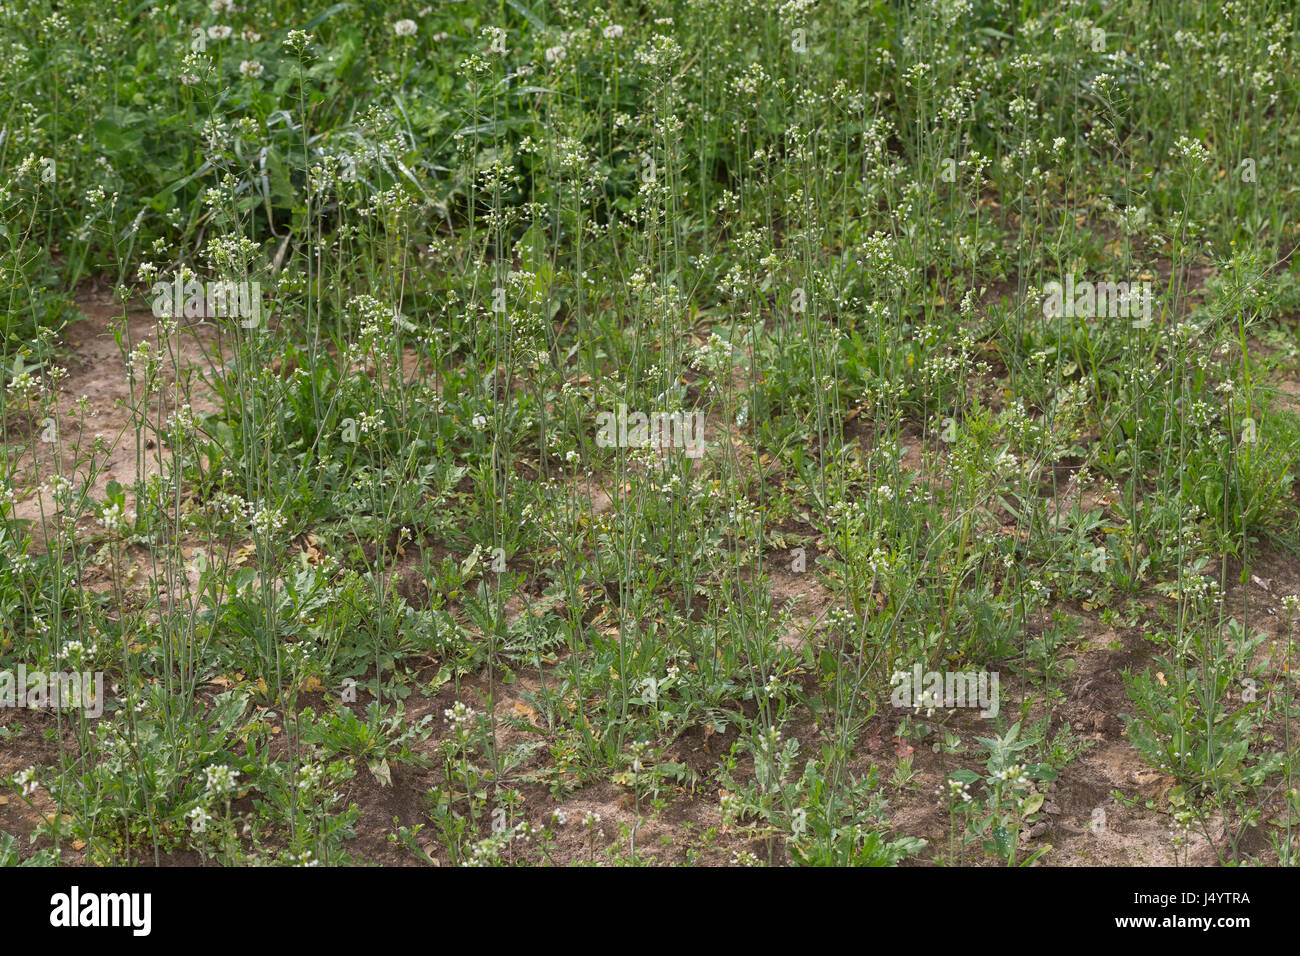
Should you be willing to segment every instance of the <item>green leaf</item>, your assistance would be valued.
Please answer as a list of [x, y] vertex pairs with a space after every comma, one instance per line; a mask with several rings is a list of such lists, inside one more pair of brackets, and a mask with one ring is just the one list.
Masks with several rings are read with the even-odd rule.
[[1032, 865], [1038, 859], [1054, 848], [1049, 844], [1041, 848], [1019, 864], [1023, 867]]
[[120, 125], [101, 118], [91, 126], [96, 139], [107, 151], [117, 153], [136, 148], [140, 145], [140, 137], [138, 133], [127, 133]]
[[993, 828], [992, 833], [993, 839], [999, 856], [1003, 859], [1010, 859], [1012, 851], [1012, 843], [1010, 830], [1003, 825], [998, 825]]
[[535, 14], [517, 0], [507, 0], [508, 5], [527, 20], [536, 30], [543, 31], [546, 29], [546, 24]]
[[353, 5], [350, 1], [342, 3], [335, 4], [313, 18], [302, 28], [305, 31], [309, 31], [331, 17]]
[[173, 183], [160, 192], [156, 198], [162, 197], [174, 192], [205, 173], [213, 167], [210, 161], [205, 161], [200, 167], [188, 176]]

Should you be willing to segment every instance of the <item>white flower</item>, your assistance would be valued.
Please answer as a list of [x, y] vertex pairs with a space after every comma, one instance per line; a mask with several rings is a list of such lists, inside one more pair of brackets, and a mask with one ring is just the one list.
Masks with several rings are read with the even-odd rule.
[[106, 530], [114, 532], [123, 530], [128, 523], [122, 507], [119, 503], [114, 503], [104, 508], [101, 517], [102, 523]]
[[81, 662], [93, 655], [97, 650], [97, 646], [93, 641], [88, 648], [80, 640], [72, 640], [65, 643], [61, 649], [56, 652], [56, 660], [60, 662], [67, 661]]
[[632, 759], [631, 766], [634, 774], [638, 774], [642, 771], [643, 765], [642, 758], [646, 753], [650, 746], [649, 741], [639, 741], [633, 743], [630, 748]]
[[417, 30], [417, 25], [413, 20], [407, 19], [400, 19], [394, 25], [394, 32], [399, 36], [406, 37], [413, 36]]
[[325, 778], [325, 769], [318, 764], [305, 763], [298, 768], [295, 779], [299, 789], [309, 790], [323, 783]]
[[558, 63], [564, 59], [566, 55], [566, 49], [562, 46], [556, 46], [546, 49], [545, 56], [548, 63]]
[[488, 48], [490, 52], [500, 55], [504, 55], [507, 51], [505, 44], [507, 37], [506, 31], [502, 28], [493, 26], [482, 28], [480, 36], [488, 41]]
[[245, 27], [241, 33], [241, 38], [247, 42], [254, 43], [261, 40], [261, 35], [255, 31], [250, 27]]
[[209, 795], [220, 797], [232, 792], [235, 788], [239, 772], [226, 765], [217, 765], [205, 767], [206, 789]]
[[312, 35], [302, 30], [290, 30], [283, 42], [283, 46], [291, 52], [299, 54], [304, 53], [313, 41]]
[[23, 771], [16, 777], [15, 782], [22, 786], [22, 793], [24, 797], [30, 796], [34, 793], [38, 786], [34, 765]]
[[1183, 136], [1174, 143], [1174, 150], [1181, 158], [1199, 165], [1206, 165], [1210, 160], [1210, 153], [1200, 141]]
[[212, 818], [203, 807], [195, 807], [188, 813], [191, 823], [191, 830], [196, 833], [201, 833], [205, 831], [207, 824]]
[[452, 708], [444, 710], [444, 716], [453, 727], [458, 729], [471, 723], [478, 713], [463, 703], [458, 701]]
[[616, 39], [622, 36], [624, 31], [622, 25], [612, 24], [602, 29], [603, 36], [607, 39]]
[[220, 40], [228, 38], [233, 32], [231, 27], [226, 25], [215, 25], [208, 28], [208, 34], [210, 38]]
[[286, 520], [282, 512], [277, 509], [263, 507], [254, 511], [251, 516], [250, 520], [253, 530], [261, 534], [272, 534], [284, 527]]
[[247, 77], [257, 77], [261, 75], [264, 69], [263, 64], [257, 61], [250, 61], [246, 60], [241, 62], [239, 69], [241, 74]]
[[234, 11], [235, 7], [234, 0], [212, 0], [208, 5], [210, 10], [215, 14], [230, 13]]

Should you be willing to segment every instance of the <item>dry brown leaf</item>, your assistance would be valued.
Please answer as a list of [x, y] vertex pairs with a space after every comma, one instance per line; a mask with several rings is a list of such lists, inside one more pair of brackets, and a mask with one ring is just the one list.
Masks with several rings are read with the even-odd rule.
[[521, 717], [525, 719], [531, 724], [537, 725], [538, 721], [538, 713], [535, 708], [521, 701], [515, 701], [512, 708], [513, 715], [517, 717]]

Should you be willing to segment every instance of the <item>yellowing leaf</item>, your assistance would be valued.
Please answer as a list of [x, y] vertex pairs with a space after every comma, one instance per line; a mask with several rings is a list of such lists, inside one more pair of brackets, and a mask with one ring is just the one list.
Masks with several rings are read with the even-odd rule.
[[325, 556], [319, 547], [320, 543], [318, 539], [311, 533], [306, 536], [303, 552], [306, 556], [307, 562], [312, 565], [319, 565]]
[[514, 716], [523, 718], [533, 725], [538, 724], [538, 713], [535, 708], [521, 701], [517, 701], [513, 703], [512, 711]]
[[392, 786], [391, 771], [386, 759], [368, 761], [368, 767], [378, 782], [383, 786]]
[[477, 564], [482, 553], [482, 549], [481, 545], [475, 545], [474, 549], [461, 564], [460, 569], [462, 577], [468, 577]]

